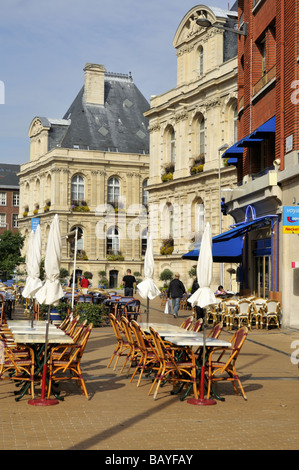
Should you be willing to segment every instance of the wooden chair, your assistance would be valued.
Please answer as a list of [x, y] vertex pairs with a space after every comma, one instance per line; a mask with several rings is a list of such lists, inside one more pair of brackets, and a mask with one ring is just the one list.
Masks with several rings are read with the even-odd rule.
[[12, 345], [0, 339], [0, 379], [6, 379], [15, 381], [21, 383], [28, 382], [28, 387], [24, 387], [14, 394], [18, 395], [15, 401], [18, 401], [26, 392], [30, 387], [31, 397], [34, 398], [34, 365], [35, 363], [33, 350], [29, 347], [23, 347], [19, 355]]
[[230, 300], [223, 301], [222, 306], [223, 304], [223, 315], [222, 319], [225, 323], [228, 330], [231, 330], [233, 326], [234, 322], [234, 318], [237, 312], [238, 304], [238, 300], [232, 299], [228, 299]]
[[108, 369], [112, 363], [114, 358], [116, 357], [116, 359], [113, 370], [115, 370], [117, 366], [120, 357], [125, 356], [127, 356], [128, 351], [130, 350], [130, 346], [127, 340], [124, 336], [121, 326], [119, 322], [113, 314], [110, 314], [109, 316], [111, 324], [112, 325], [117, 342], [116, 346], [113, 352], [109, 362], [107, 366]]
[[188, 330], [191, 326], [193, 320], [193, 316], [189, 316], [180, 326], [180, 327], [185, 329]]
[[240, 328], [242, 324], [246, 323], [245, 324], [251, 329], [251, 321], [252, 303], [250, 300], [246, 299], [242, 299], [238, 301], [237, 310], [237, 311], [234, 315], [234, 323], [236, 320], [237, 324], [237, 328]]
[[135, 299], [129, 301], [124, 305], [123, 314], [130, 322], [133, 318], [135, 321], [139, 320], [140, 322], [140, 314], [141, 314], [140, 310], [140, 306], [141, 304], [139, 300]]
[[212, 338], [218, 338], [223, 328], [223, 322], [219, 322], [218, 324], [214, 326], [214, 327], [211, 331], [207, 336], [207, 337]]
[[[236, 370], [235, 365], [240, 352], [248, 333], [247, 327], [240, 327], [231, 339], [232, 347], [230, 348], [216, 348], [210, 352], [208, 362], [208, 387], [207, 398], [209, 398], [211, 393], [211, 384], [220, 381], [232, 381], [236, 395], [237, 393], [236, 382], [238, 383], [244, 399], [247, 400], [245, 393]], [[222, 361], [221, 360], [228, 351], [230, 354], [226, 362]], [[218, 358], [214, 360], [215, 354], [219, 354]], [[228, 374], [224, 376], [221, 374]]]
[[190, 352], [190, 356], [185, 356], [180, 360], [176, 360], [175, 356], [164, 344], [159, 334], [150, 326], [150, 331], [158, 358], [159, 358], [159, 367], [149, 391], [148, 394], [149, 396], [156, 384], [156, 388], [154, 394], [154, 399], [156, 399], [160, 385], [165, 381], [171, 381], [174, 387], [177, 383], [186, 384], [192, 384], [194, 395], [197, 400], [198, 396], [197, 387], [196, 380], [197, 382], [196, 371], [196, 364], [195, 357], [191, 349]]
[[262, 328], [263, 324], [263, 315], [265, 307], [266, 299], [262, 298], [256, 298], [252, 300], [251, 325], [253, 322], [258, 330], [259, 326]]
[[280, 328], [280, 317], [281, 311], [280, 302], [276, 300], [268, 299], [265, 303], [265, 308], [264, 308], [262, 320], [268, 330], [270, 324], [274, 323], [275, 327], [276, 325], [279, 330]]
[[128, 363], [127, 376], [129, 375], [133, 363], [134, 363], [139, 361], [141, 356], [142, 356], [137, 340], [133, 338], [132, 330], [130, 325], [130, 321], [126, 317], [122, 316], [120, 322], [123, 328], [124, 333], [127, 341], [130, 347], [130, 349], [127, 355], [122, 368], [121, 373], [123, 371], [126, 364]]
[[[74, 344], [65, 345], [66, 351], [61, 359], [55, 358], [56, 350], [62, 347], [60, 345], [56, 348], [52, 348], [49, 361], [49, 375], [48, 398], [49, 398], [51, 392], [52, 382], [58, 382], [66, 380], [74, 380], [79, 382], [83, 394], [88, 398], [88, 394], [81, 370], [81, 361], [89, 338], [94, 324], [90, 323], [84, 330], [84, 332], [80, 340]], [[69, 372], [68, 376], [65, 372]]]
[[203, 324], [203, 320], [204, 319], [200, 318], [194, 322], [192, 322], [190, 327], [189, 330], [190, 331], [199, 332], [202, 327]]
[[140, 359], [130, 380], [131, 383], [137, 373], [139, 370], [139, 376], [137, 384], [137, 388], [139, 385], [144, 371], [146, 370], [150, 372], [157, 369], [159, 363], [159, 359], [155, 350], [151, 343], [145, 335], [136, 321], [132, 319], [131, 323], [131, 327], [135, 336], [139, 348], [140, 354]]

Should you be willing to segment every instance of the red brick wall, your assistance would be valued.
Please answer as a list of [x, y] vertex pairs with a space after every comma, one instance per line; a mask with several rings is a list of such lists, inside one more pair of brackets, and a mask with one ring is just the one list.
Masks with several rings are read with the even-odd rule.
[[0, 206], [0, 214], [6, 214], [6, 222], [8, 225], [4, 228], [0, 228], [0, 234], [4, 232], [4, 230], [12, 230], [13, 232], [17, 232], [18, 230], [17, 228], [13, 228], [12, 225], [12, 215], [15, 214], [19, 214], [19, 206], [13, 206], [13, 193], [15, 192], [19, 192], [18, 190], [0, 189], [1, 192], [6, 192], [6, 206]]

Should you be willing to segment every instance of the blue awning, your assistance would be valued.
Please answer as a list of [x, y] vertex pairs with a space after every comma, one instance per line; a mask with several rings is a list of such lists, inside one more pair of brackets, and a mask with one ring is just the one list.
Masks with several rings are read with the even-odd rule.
[[238, 147], [237, 144], [241, 141], [239, 141], [229, 148], [222, 154], [222, 158], [227, 158], [232, 156], [237, 157], [243, 155], [243, 151], [242, 148]]
[[[214, 243], [214, 238], [212, 245], [212, 254], [214, 262], [233, 262], [237, 263], [241, 262], [242, 257], [243, 239], [242, 237], [238, 237], [233, 239], [220, 242]], [[195, 244], [193, 250], [183, 255], [183, 259], [197, 260], [199, 255], [200, 249], [200, 244]]]
[[[234, 225], [232, 229], [226, 232], [220, 234], [212, 238], [212, 253], [214, 262], [234, 262], [238, 263], [241, 262], [243, 245], [243, 236], [250, 231], [258, 229], [266, 225], [271, 223], [272, 218], [277, 216], [269, 215], [238, 224]], [[195, 244], [193, 250], [183, 255], [182, 259], [188, 259], [197, 260], [199, 255], [200, 248], [200, 244]]]
[[252, 138], [266, 138], [270, 136], [270, 134], [274, 134], [276, 130], [276, 117], [274, 116], [263, 124], [258, 128], [251, 134]]
[[275, 133], [276, 127], [276, 117], [274, 116], [260, 126], [249, 135], [241, 139], [229, 148], [222, 154], [222, 158], [226, 158], [231, 157], [237, 158], [243, 154], [243, 147], [252, 147], [261, 143], [265, 138], [269, 138], [271, 135]]

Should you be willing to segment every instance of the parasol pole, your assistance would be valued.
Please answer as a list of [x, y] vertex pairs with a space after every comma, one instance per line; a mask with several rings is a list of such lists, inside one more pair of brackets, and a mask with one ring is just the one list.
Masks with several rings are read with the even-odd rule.
[[56, 399], [49, 399], [45, 398], [46, 383], [47, 373], [47, 361], [48, 339], [49, 325], [50, 319], [50, 315], [51, 305], [49, 305], [48, 310], [46, 324], [45, 342], [44, 359], [43, 367], [42, 372], [42, 383], [41, 398], [34, 399], [28, 400], [28, 403], [32, 405], [43, 406], [57, 405], [60, 402]]
[[75, 233], [75, 241], [74, 258], [73, 276], [72, 291], [72, 310], [71, 308], [72, 313], [72, 317], [73, 319], [74, 303], [74, 299], [75, 281], [76, 264], [77, 250], [78, 232], [78, 228], [76, 228]]

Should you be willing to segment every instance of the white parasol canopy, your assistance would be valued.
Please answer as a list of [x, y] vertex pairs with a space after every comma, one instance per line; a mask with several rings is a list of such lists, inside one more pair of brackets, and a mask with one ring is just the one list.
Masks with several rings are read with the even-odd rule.
[[150, 234], [147, 241], [147, 247], [145, 255], [144, 264], [144, 272], [145, 278], [142, 282], [138, 284], [137, 288], [139, 293], [142, 298], [152, 300], [156, 297], [161, 293], [154, 281], [154, 265], [153, 246], [153, 242]]
[[31, 231], [28, 243], [26, 258], [26, 264], [27, 274], [26, 283], [22, 293], [23, 298], [34, 298], [36, 293], [42, 286], [42, 282], [40, 279], [41, 248], [41, 230], [40, 225], [38, 225], [35, 232]]
[[195, 305], [203, 308], [209, 305], [217, 303], [215, 296], [210, 286], [212, 281], [213, 271], [212, 243], [211, 229], [209, 222], [208, 224], [207, 222], [202, 239], [200, 251], [198, 259], [197, 268], [197, 276], [199, 287], [188, 300], [194, 308]]
[[39, 303], [42, 304], [52, 305], [57, 303], [64, 294], [59, 280], [60, 272], [61, 248], [61, 239], [58, 215], [56, 214], [50, 227], [45, 259], [45, 270], [46, 280], [44, 284], [36, 294], [36, 298]]

